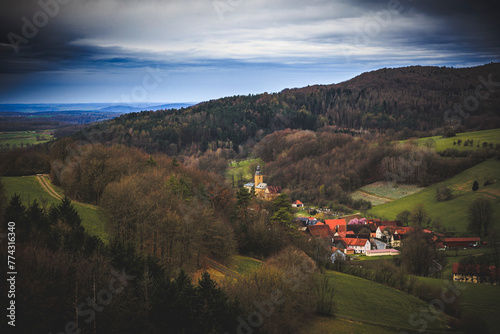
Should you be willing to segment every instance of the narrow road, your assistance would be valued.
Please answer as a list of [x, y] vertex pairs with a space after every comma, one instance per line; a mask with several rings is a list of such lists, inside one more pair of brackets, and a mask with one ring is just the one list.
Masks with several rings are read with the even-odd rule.
[[208, 266], [220, 272], [229, 277], [231, 277], [237, 279], [241, 277], [241, 275], [234, 271], [212, 260], [208, 258], [206, 258], [206, 263], [207, 261]]
[[64, 198], [58, 194], [52, 187], [50, 184], [45, 178], [43, 174], [37, 174], [36, 177], [39, 182], [47, 193], [53, 197], [59, 200], [61, 200]]
[[390, 202], [394, 201], [394, 199], [377, 195], [364, 191], [358, 189], [358, 193], [359, 192], [369, 197], [372, 197], [383, 201]]

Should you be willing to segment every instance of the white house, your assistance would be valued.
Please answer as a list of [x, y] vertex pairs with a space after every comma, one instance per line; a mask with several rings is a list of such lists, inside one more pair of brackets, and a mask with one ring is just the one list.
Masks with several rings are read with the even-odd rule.
[[352, 238], [339, 238], [339, 241], [343, 244], [345, 249], [349, 248], [353, 249], [355, 253], [360, 253], [364, 254], [367, 251], [371, 249], [371, 244], [369, 240], [368, 239]]

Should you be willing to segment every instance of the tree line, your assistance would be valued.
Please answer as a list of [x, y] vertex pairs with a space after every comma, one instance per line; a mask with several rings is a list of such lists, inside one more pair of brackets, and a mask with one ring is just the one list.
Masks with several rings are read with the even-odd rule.
[[[363, 74], [344, 83], [333, 85], [313, 86], [297, 89], [287, 89], [278, 93], [228, 97], [204, 102], [189, 108], [149, 111], [127, 114], [82, 131], [80, 136], [94, 141], [139, 147], [151, 153], [159, 151], [172, 155], [191, 155], [209, 150], [230, 149], [240, 153], [257, 143], [267, 134], [288, 128], [316, 131], [325, 127], [334, 126], [340, 131], [347, 129], [366, 129], [378, 132], [385, 132], [399, 139], [405, 139], [415, 136], [415, 131], [426, 132], [439, 128], [456, 124], [445, 121], [445, 112], [452, 109], [454, 105], [475, 94], [481, 83], [478, 78], [497, 78], [500, 73], [500, 64], [490, 64], [480, 67], [465, 69], [458, 69], [416, 66], [396, 69], [383, 69]], [[500, 98], [497, 92], [489, 93], [488, 98], [474, 114], [463, 121], [464, 129], [483, 129], [500, 127], [500, 119], [494, 107]]]

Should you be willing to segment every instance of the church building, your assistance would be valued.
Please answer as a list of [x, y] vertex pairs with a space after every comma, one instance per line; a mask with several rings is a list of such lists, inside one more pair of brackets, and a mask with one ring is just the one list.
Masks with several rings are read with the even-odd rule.
[[281, 187], [277, 186], [268, 186], [267, 183], [264, 183], [263, 174], [261, 173], [260, 166], [257, 166], [257, 169], [255, 173], [254, 179], [254, 183], [248, 183], [243, 186], [250, 191], [254, 188], [255, 192], [258, 197], [266, 199], [271, 200], [275, 199], [282, 191]]

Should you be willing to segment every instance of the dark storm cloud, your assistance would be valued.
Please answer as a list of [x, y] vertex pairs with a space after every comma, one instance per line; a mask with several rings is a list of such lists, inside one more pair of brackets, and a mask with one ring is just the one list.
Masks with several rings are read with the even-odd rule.
[[[189, 73], [204, 71], [234, 71], [235, 75], [247, 68], [259, 68], [268, 71], [288, 69], [298, 71], [323, 68], [335, 73], [342, 71], [352, 73], [358, 72], [365, 68], [392, 67], [414, 64], [468, 66], [499, 60], [500, 27], [498, 6], [493, 1], [383, 0], [372, 1], [324, 0], [220, 0], [225, 6], [218, 8], [213, 0], [192, 0], [176, 1], [154, 0], [137, 1], [125, 0], [4, 0], [0, 5], [0, 75], [0, 89], [15, 81], [20, 89], [31, 73], [43, 73], [52, 78], [79, 73], [99, 73], [99, 80], [106, 82], [106, 74], [124, 77], [126, 73], [150, 67], [158, 67], [164, 70]], [[25, 25], [43, 21], [43, 11], [48, 19], [33, 36], [25, 38]], [[13, 47], [13, 34], [26, 39]], [[61, 80], [66, 86], [70, 80]]]

